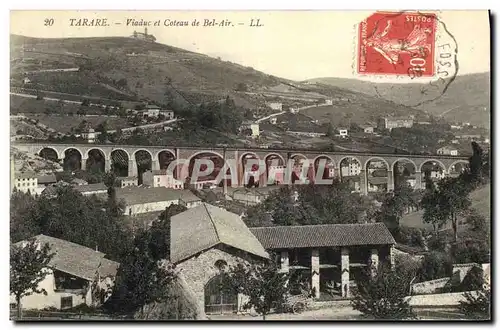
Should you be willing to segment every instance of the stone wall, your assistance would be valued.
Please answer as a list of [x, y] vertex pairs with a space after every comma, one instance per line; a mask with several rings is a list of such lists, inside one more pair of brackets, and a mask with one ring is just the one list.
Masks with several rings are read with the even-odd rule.
[[412, 294], [418, 295], [422, 294], [426, 294], [437, 293], [439, 290], [444, 288], [447, 283], [451, 280], [451, 277], [445, 277], [447, 278], [443, 278], [417, 283], [412, 285]]
[[[220, 270], [215, 265], [216, 261], [220, 260], [224, 260], [228, 266], [234, 266], [240, 263], [248, 264], [253, 258], [245, 253], [235, 249], [225, 248], [222, 244], [194, 256], [180, 263], [176, 266], [182, 279], [185, 281], [198, 302], [200, 310], [204, 311], [205, 305], [205, 301], [204, 288], [208, 281], [219, 274], [220, 274]], [[241, 311], [241, 307], [244, 303], [244, 297], [239, 296], [238, 299], [238, 311]]]

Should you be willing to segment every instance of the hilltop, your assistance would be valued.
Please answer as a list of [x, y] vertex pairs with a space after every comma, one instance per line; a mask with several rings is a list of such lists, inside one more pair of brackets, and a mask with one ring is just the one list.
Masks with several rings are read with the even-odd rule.
[[[350, 116], [353, 122], [367, 120], [378, 115], [395, 114], [423, 114], [420, 111], [347, 88], [335, 87], [326, 84], [316, 85], [309, 85], [266, 74], [252, 68], [167, 45], [124, 37], [117, 37], [45, 39], [11, 35], [11, 88], [27, 89], [61, 93], [74, 100], [85, 97], [99, 97], [103, 99], [131, 102], [142, 100], [149, 100], [162, 104], [176, 104], [182, 106], [220, 100], [230, 95], [238, 106], [250, 109], [258, 109], [264, 107], [265, 102], [274, 99], [281, 99], [284, 103], [305, 102], [312, 102], [326, 98], [338, 99], [333, 106], [322, 109], [318, 112], [308, 111], [308, 115], [324, 121], [344, 116]], [[27, 85], [23, 81], [24, 76], [31, 80]], [[331, 112], [332, 116], [324, 112]]]
[[[450, 84], [448, 89], [445, 94], [435, 101], [416, 107], [418, 109], [423, 110], [435, 116], [443, 116], [448, 122], [468, 122], [474, 125], [482, 126], [486, 128], [490, 128], [490, 72], [462, 75], [457, 76], [455, 80]], [[412, 105], [417, 104], [422, 100], [421, 92], [422, 84], [418, 83], [411, 83], [407, 84], [403, 83], [376, 83], [354, 79], [336, 78], [327, 77], [323, 78], [317, 78], [308, 80], [309, 83], [319, 83], [346, 89], [400, 103], [406, 105]]]

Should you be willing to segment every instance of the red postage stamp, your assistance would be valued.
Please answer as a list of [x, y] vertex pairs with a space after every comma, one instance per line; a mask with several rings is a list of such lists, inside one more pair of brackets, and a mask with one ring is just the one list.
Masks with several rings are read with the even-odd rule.
[[426, 77], [433, 76], [435, 68], [434, 58], [436, 34], [436, 14], [413, 12], [376, 12], [360, 23], [358, 33], [357, 66], [359, 74], [407, 75], [411, 77]]

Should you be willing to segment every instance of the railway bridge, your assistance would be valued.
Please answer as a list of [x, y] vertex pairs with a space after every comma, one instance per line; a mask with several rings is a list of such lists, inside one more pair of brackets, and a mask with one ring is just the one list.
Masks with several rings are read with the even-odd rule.
[[[402, 163], [407, 169], [406, 173], [413, 178], [416, 188], [423, 188], [423, 173], [427, 173], [427, 167], [437, 169], [441, 176], [453, 175], [459, 172], [458, 168], [463, 168], [468, 162], [468, 156], [380, 153], [345, 151], [326, 152], [310, 150], [290, 150], [259, 148], [233, 147], [215, 147], [209, 148], [199, 147], [151, 146], [99, 144], [26, 143], [18, 142], [11, 145], [19, 150], [61, 162], [71, 155], [79, 160], [79, 167], [87, 170], [90, 158], [97, 154], [103, 170], [108, 171], [120, 161], [126, 176], [138, 176], [146, 169], [156, 170], [170, 168], [169, 163], [176, 162], [175, 175], [176, 179], [183, 181], [193, 174], [193, 163], [196, 159], [205, 158], [218, 159], [221, 166], [227, 166], [227, 173], [231, 179], [230, 185], [234, 187], [246, 185], [247, 172], [257, 170], [246, 166], [249, 159], [256, 160], [262, 169], [259, 173], [258, 180], [260, 186], [264, 186], [269, 182], [267, 177], [273, 168], [289, 169], [300, 163], [305, 165], [308, 178], [312, 180], [323, 177], [317, 170], [322, 166], [327, 166], [325, 171], [322, 167], [319, 171], [326, 173], [324, 177], [334, 176], [339, 176], [341, 180], [350, 176], [357, 176], [361, 193], [366, 194], [369, 190], [369, 176], [373, 171], [371, 164], [381, 164], [385, 174], [381, 177], [386, 178], [387, 190], [393, 189], [395, 180], [395, 174]], [[139, 165], [138, 154], [143, 154], [147, 161], [145, 166]]]

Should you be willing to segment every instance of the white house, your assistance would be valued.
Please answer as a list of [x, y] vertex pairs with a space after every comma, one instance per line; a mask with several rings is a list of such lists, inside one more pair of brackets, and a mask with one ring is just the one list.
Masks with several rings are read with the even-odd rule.
[[137, 186], [138, 184], [138, 177], [136, 176], [130, 176], [125, 177], [117, 177], [117, 179], [118, 183], [121, 188], [131, 186]]
[[360, 125], [360, 126], [363, 130], [364, 133], [369, 134], [373, 134], [374, 132], [374, 127], [373, 125], [363, 124], [365, 125]]
[[273, 110], [282, 111], [283, 104], [281, 103], [283, 102], [267, 102], [266, 105]]
[[[132, 215], [151, 212], [161, 211], [173, 204], [177, 205], [183, 203], [188, 207], [196, 205], [195, 200], [198, 198], [189, 190], [182, 190], [170, 189], [163, 187], [151, 187], [143, 186], [135, 187], [134, 186], [116, 189], [116, 194], [117, 200], [123, 200], [125, 203], [124, 215]], [[183, 202], [179, 202], [182, 198]]]
[[338, 128], [338, 136], [342, 137], [340, 138], [344, 138], [348, 137], [348, 129], [344, 128]]
[[445, 146], [438, 149], [437, 150], [437, 154], [442, 155], [451, 155], [455, 156], [458, 155], [458, 150], [455, 148], [449, 146]]
[[240, 127], [240, 131], [242, 132], [246, 130], [250, 130], [251, 132], [251, 136], [254, 137], [258, 137], [260, 134], [260, 127], [258, 122], [248, 121], [244, 121]]
[[[38, 288], [46, 291], [47, 295], [37, 293], [21, 298], [21, 305], [23, 309], [34, 309], [55, 308], [60, 310], [74, 307], [83, 304], [89, 306], [99, 306], [109, 298], [119, 266], [119, 263], [105, 258], [104, 253], [64, 240], [43, 235], [34, 236], [35, 241], [41, 245], [49, 244], [52, 253], [56, 253], [48, 265], [48, 275], [39, 283]], [[10, 299], [11, 308], [16, 306], [16, 298], [11, 294]], [[22, 247], [26, 242], [22, 241], [14, 244], [18, 247]], [[97, 293], [102, 290], [102, 294]]]
[[164, 116], [166, 120], [169, 120], [174, 119], [175, 115], [173, 110], [162, 110], [161, 109], [160, 114]]
[[183, 182], [174, 178], [173, 173], [169, 173], [165, 168], [161, 170], [149, 170], [143, 173], [143, 184], [152, 187], [163, 187], [171, 189], [183, 189]]
[[88, 130], [82, 131], [81, 135], [83, 139], [87, 141], [89, 143], [94, 143], [98, 134], [99, 133], [96, 133], [94, 129], [90, 128], [86, 129]]
[[36, 193], [38, 186], [38, 181], [37, 177], [34, 173], [30, 172], [26, 172], [24, 173], [19, 173], [15, 174], [14, 179], [14, 188], [19, 191], [26, 193], [28, 192], [32, 193]]
[[271, 124], [275, 125], [277, 122], [277, 117], [271, 117], [269, 120], [270, 124]]

